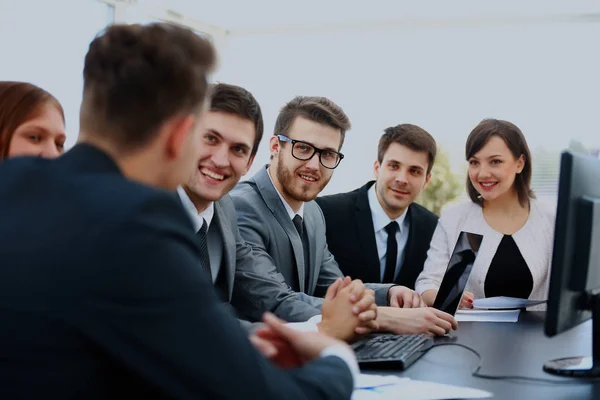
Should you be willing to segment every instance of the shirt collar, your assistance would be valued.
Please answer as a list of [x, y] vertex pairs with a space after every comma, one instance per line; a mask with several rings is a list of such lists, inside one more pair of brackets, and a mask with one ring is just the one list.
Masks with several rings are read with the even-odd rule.
[[302, 203], [298, 211], [299, 212], [294, 212], [290, 205], [287, 202], [281, 194], [274, 183], [271, 177], [270, 170], [271, 169], [267, 168], [267, 173], [269, 178], [281, 200], [291, 220], [293, 219], [296, 214], [303, 218], [304, 205], [304, 201]]
[[[382, 229], [383, 229], [392, 221], [383, 209], [377, 197], [376, 190], [377, 182], [369, 188], [368, 193], [368, 200], [372, 215], [374, 230], [375, 234]], [[402, 231], [404, 227], [404, 222], [406, 218], [408, 206], [405, 211], [399, 217], [395, 219], [399, 226], [399, 232], [403, 232]]]
[[207, 227], [209, 227], [213, 218], [214, 214], [214, 202], [211, 202], [208, 207], [204, 210], [202, 212], [198, 213], [195, 206], [183, 188], [180, 185], [177, 189], [178, 194], [181, 200], [184, 207], [190, 216], [194, 226], [196, 232], [202, 227], [204, 219], [207, 223]]

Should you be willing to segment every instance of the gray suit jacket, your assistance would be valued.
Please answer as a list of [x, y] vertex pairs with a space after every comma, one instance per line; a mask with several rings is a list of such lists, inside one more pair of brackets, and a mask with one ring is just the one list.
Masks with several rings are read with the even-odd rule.
[[270, 256], [262, 252], [255, 252], [243, 239], [238, 228], [235, 208], [230, 196], [226, 195], [215, 203], [215, 215], [213, 221], [218, 224], [223, 242], [223, 256], [221, 264], [221, 273], [225, 276], [227, 298], [233, 307], [238, 318], [246, 319], [252, 321], [259, 321], [265, 311], [270, 311], [289, 322], [301, 322], [321, 313], [320, 309], [309, 302], [303, 301], [305, 295], [292, 291], [281, 275], [276, 273], [276, 269]]
[[[333, 256], [328, 250], [325, 235], [325, 221], [321, 210], [314, 200], [304, 204], [304, 222], [308, 233], [310, 265], [305, 265], [301, 239], [268, 175], [267, 169], [263, 168], [252, 178], [238, 184], [231, 193], [237, 212], [238, 226], [243, 238], [252, 248], [254, 256], [272, 259], [272, 268], [261, 273], [268, 273], [274, 280], [291, 282], [297, 279], [301, 292], [305, 293], [304, 301], [318, 307], [322, 304], [322, 297], [329, 286], [338, 278], [343, 276]], [[375, 290], [377, 305], [388, 305], [387, 294], [391, 284], [368, 284], [367, 286]], [[261, 301], [268, 302], [272, 293], [266, 293], [257, 281], [253, 294], [260, 297]], [[292, 308], [283, 310], [291, 315], [296, 311]]]
[[242, 240], [237, 227], [237, 221], [230, 216], [235, 216], [235, 209], [231, 199], [228, 195], [214, 203], [214, 214], [211, 229], [214, 223], [222, 243], [223, 253], [219, 273], [222, 274], [223, 283], [222, 288], [225, 293], [227, 302], [231, 302], [234, 284], [235, 272], [237, 260], [246, 258], [250, 254], [251, 250]]

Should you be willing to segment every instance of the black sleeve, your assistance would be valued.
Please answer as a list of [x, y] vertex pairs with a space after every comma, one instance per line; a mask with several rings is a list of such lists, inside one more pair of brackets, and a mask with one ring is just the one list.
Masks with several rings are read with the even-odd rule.
[[185, 399], [191, 398], [332, 399], [348, 399], [352, 391], [352, 377], [344, 362], [335, 356], [314, 361], [296, 370], [280, 370], [260, 355], [251, 344], [239, 322], [226, 311], [213, 292], [213, 287], [199, 266], [199, 250], [193, 240], [193, 233], [187, 217], [177, 204], [165, 198], [147, 202], [136, 216], [119, 229], [98, 257], [106, 266], [89, 291], [88, 299], [82, 302], [80, 320], [87, 335], [103, 349], [141, 377], [151, 382], [169, 397]]

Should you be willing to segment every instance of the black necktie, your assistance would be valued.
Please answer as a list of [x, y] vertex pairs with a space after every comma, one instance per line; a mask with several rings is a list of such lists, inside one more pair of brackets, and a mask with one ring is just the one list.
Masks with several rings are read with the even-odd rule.
[[387, 246], [386, 261], [384, 275], [382, 283], [393, 283], [396, 267], [397, 261], [398, 247], [396, 239], [396, 233], [400, 227], [396, 221], [391, 221], [385, 228], [388, 235], [387, 242]]
[[207, 233], [208, 225], [205, 219], [202, 226], [196, 234], [199, 240], [201, 251], [201, 263], [202, 267], [208, 274], [208, 276], [212, 284], [212, 277], [208, 250], [207, 241]]
[[300, 215], [296, 214], [292, 220], [295, 227], [298, 232], [301, 239], [302, 240], [305, 270], [305, 292], [308, 288], [309, 264], [309, 251], [308, 244], [307, 235], [304, 234], [303, 220]]
[[300, 236], [301, 240], [303, 237], [302, 218], [300, 215], [296, 214], [292, 220], [293, 223]]

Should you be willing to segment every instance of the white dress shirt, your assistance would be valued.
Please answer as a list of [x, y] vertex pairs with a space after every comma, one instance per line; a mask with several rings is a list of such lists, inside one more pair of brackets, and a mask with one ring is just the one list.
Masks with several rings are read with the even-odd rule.
[[385, 228], [390, 222], [395, 221], [399, 224], [399, 229], [396, 233], [396, 238], [398, 249], [396, 267], [394, 275], [394, 281], [398, 275], [405, 257], [405, 248], [408, 240], [409, 232], [409, 226], [410, 222], [406, 217], [408, 207], [401, 216], [393, 220], [389, 218], [383, 209], [376, 195], [376, 183], [368, 189], [368, 199], [371, 212], [376, 241], [378, 254], [380, 263], [380, 280], [383, 281], [386, 266], [387, 244], [388, 234]]
[[185, 208], [188, 212], [192, 221], [194, 228], [195, 232], [199, 231], [203, 224], [205, 219], [207, 223], [207, 228], [210, 227], [214, 214], [214, 204], [212, 201], [206, 209], [199, 213], [197, 211], [196, 207], [191, 200], [183, 188], [180, 185], [177, 189], [178, 194]]

